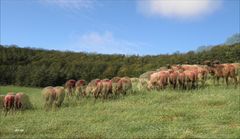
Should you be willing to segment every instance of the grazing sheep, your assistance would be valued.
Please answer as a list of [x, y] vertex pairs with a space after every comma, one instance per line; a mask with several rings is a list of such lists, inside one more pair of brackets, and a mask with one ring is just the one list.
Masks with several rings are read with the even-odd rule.
[[86, 86], [85, 92], [87, 97], [91, 95], [92, 95], [93, 86], [89, 84]]
[[16, 93], [15, 98], [15, 109], [22, 109], [20, 110], [27, 109], [31, 109], [33, 107], [30, 101], [28, 96], [25, 94], [21, 92], [17, 92], [19, 93]]
[[65, 96], [64, 87], [58, 86], [56, 87], [54, 87], [55, 93], [56, 91], [56, 96], [54, 102], [55, 106], [60, 107], [62, 104], [64, 100]]
[[151, 74], [149, 79], [147, 88], [150, 90], [152, 89], [156, 89], [157, 88], [157, 84], [159, 77], [157, 72], [156, 72], [152, 74]]
[[85, 90], [86, 96], [88, 96], [93, 95], [94, 91], [95, 89], [96, 91], [97, 86], [97, 82], [101, 81], [99, 80], [101, 79], [95, 79], [90, 82], [89, 83], [86, 88]]
[[213, 84], [216, 85], [216, 81], [217, 79], [217, 84], [219, 84], [219, 79], [224, 77], [223, 76], [223, 75], [221, 70], [218, 70], [211, 65], [209, 67], [208, 65], [208, 69], [207, 67], [208, 71], [213, 78]]
[[182, 72], [184, 71], [179, 71], [177, 81], [178, 79], [179, 88], [182, 89], [186, 89], [186, 77], [184, 73]]
[[148, 89], [163, 89], [167, 86], [168, 82], [169, 74], [167, 71], [161, 71], [151, 74], [150, 79], [148, 83]]
[[44, 108], [48, 108], [52, 107], [52, 105], [54, 102], [56, 98], [56, 92], [54, 88], [55, 87], [49, 86], [47, 87], [45, 87], [42, 91], [42, 95], [44, 99], [45, 103], [44, 104]]
[[93, 86], [92, 91], [94, 98], [95, 96], [95, 101], [101, 94], [101, 92], [103, 85], [101, 81], [102, 80], [96, 80], [96, 84], [95, 82], [96, 86]]
[[129, 77], [123, 77], [122, 79], [121, 77], [122, 85], [122, 92], [124, 96], [128, 91], [131, 91], [132, 87], [132, 83]]
[[112, 83], [112, 93], [116, 96], [120, 94], [122, 94], [123, 90], [123, 83], [121, 79], [121, 77], [115, 77], [111, 79]]
[[118, 95], [120, 94], [125, 95], [127, 92], [128, 91], [132, 89], [132, 83], [130, 78], [128, 77], [121, 77], [123, 78], [119, 77], [115, 77], [111, 79], [112, 83], [112, 92], [114, 95]]
[[4, 98], [4, 107], [6, 111], [13, 110], [14, 108], [14, 104], [15, 96], [13, 92], [11, 92], [7, 94]]
[[22, 98], [23, 100], [23, 95], [25, 94], [21, 93], [16, 93], [15, 98], [15, 109], [22, 109], [23, 102]]
[[224, 66], [223, 71], [224, 77], [225, 75], [226, 84], [229, 85], [229, 78], [233, 79], [235, 87], [237, 86], [237, 70], [238, 70], [236, 66], [229, 63], [225, 64], [221, 64]]
[[112, 93], [112, 81], [108, 79], [98, 80], [100, 79], [94, 79], [96, 80], [92, 80], [88, 85], [86, 89], [87, 94], [91, 94], [90, 93], [95, 97], [95, 100], [100, 97], [102, 97], [104, 99], [108, 98], [108, 95]]
[[236, 71], [236, 73], [239, 86], [240, 84], [240, 63], [233, 63], [231, 64], [235, 67]]
[[118, 95], [119, 95], [122, 90], [122, 84], [120, 80], [122, 78], [118, 77], [115, 77], [111, 79], [112, 83], [112, 91], [113, 95], [117, 96]]
[[76, 81], [72, 79], [68, 80], [65, 84], [64, 89], [65, 87], [65, 91], [66, 91], [68, 96], [73, 96], [75, 85]]
[[217, 80], [217, 84], [219, 84], [219, 79], [221, 78], [225, 79], [227, 85], [229, 85], [229, 78], [232, 78], [234, 81], [235, 87], [237, 84], [237, 70], [235, 66], [231, 64], [213, 64], [213, 65], [208, 67], [208, 69], [211, 74], [214, 78], [214, 83], [215, 85], [215, 80]]
[[174, 90], [175, 88], [176, 90], [177, 84], [178, 73], [177, 72], [173, 70], [169, 70], [169, 81], [170, 85], [172, 85]]
[[204, 86], [207, 79], [208, 73], [207, 67], [205, 66], [198, 66], [198, 71], [199, 75], [198, 73], [198, 78], [201, 82], [201, 85]]
[[188, 70], [183, 71], [184, 75], [185, 73], [186, 83], [187, 89], [192, 89], [196, 87], [197, 86], [196, 82], [197, 84], [197, 73], [194, 71]]
[[78, 80], [75, 85], [75, 94], [77, 99], [79, 99], [80, 96], [86, 96], [86, 91], [85, 93], [86, 85], [86, 81], [84, 80]]
[[108, 96], [111, 92], [112, 94], [112, 81], [107, 79], [103, 79], [105, 80], [101, 80], [102, 85], [101, 92], [103, 99], [107, 99]]

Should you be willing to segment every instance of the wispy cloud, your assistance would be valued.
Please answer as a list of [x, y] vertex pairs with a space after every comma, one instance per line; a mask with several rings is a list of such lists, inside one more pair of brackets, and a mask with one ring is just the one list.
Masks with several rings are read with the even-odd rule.
[[74, 9], [78, 10], [81, 9], [87, 9], [92, 8], [94, 4], [97, 1], [93, 0], [40, 0], [40, 2], [46, 4], [61, 7], [59, 8], [70, 9]]
[[112, 32], [108, 31], [106, 31], [101, 33], [97, 32], [91, 32], [78, 36], [76, 36], [73, 38], [72, 39], [74, 43], [72, 45], [74, 50], [90, 52], [102, 53], [105, 54], [142, 54], [145, 48], [146, 49], [147, 49], [147, 45], [145, 43], [139, 42], [129, 41], [124, 39], [120, 39], [115, 37]]
[[222, 2], [222, 0], [138, 0], [137, 7], [138, 10], [145, 15], [150, 16], [160, 16], [172, 18], [176, 18], [185, 19], [201, 17], [202, 16], [212, 12], [219, 8]]
[[105, 45], [114, 41], [114, 39], [112, 33], [108, 31], [105, 31], [105, 32], [101, 34], [97, 32], [92, 32], [85, 34], [80, 37], [80, 42], [86, 45]]

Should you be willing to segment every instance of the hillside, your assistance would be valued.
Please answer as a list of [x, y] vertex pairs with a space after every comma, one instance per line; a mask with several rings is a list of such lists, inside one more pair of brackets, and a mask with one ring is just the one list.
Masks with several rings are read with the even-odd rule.
[[15, 46], [6, 46], [0, 45], [0, 84], [11, 84], [25, 86], [36, 86], [41, 87], [51, 85], [61, 85], [68, 79], [84, 79], [88, 81], [97, 78], [111, 78], [115, 76], [125, 76], [136, 77], [147, 71], [154, 70], [162, 66], [166, 66], [168, 64], [178, 64], [187, 63], [192, 64], [201, 63], [206, 60], [213, 60], [217, 59], [223, 62], [240, 62], [240, 44], [235, 44], [233, 45], [225, 45], [212, 47], [212, 50], [196, 53], [192, 51], [184, 54], [179, 53], [160, 55], [151, 55], [141, 56], [133, 55], [129, 56], [123, 55], [108, 55], [87, 53], [67, 52], [56, 51], [28, 48], [22, 48]]
[[[228, 38], [226, 40], [223, 44], [224, 45], [230, 45], [239, 44], [240, 42], [240, 33], [235, 33], [237, 34], [234, 34]], [[210, 45], [207, 46], [203, 45], [204, 46], [199, 46], [196, 50], [196, 52], [200, 52], [207, 51], [211, 50], [214, 46]]]
[[240, 43], [240, 33], [237, 33], [233, 35], [226, 40], [225, 45], [232, 45], [238, 43]]

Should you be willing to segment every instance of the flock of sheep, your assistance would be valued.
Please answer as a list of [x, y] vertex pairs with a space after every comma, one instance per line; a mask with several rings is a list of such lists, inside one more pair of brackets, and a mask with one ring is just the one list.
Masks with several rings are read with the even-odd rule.
[[104, 80], [96, 79], [92, 80], [88, 85], [85, 80], [80, 80], [76, 81], [72, 79], [67, 81], [64, 87], [47, 87], [43, 89], [43, 95], [45, 99], [45, 107], [54, 105], [60, 108], [62, 101], [63, 103], [64, 97], [68, 99], [72, 97], [76, 97], [76, 98], [92, 96], [96, 99], [100, 98], [105, 99], [115, 96], [124, 95], [129, 92], [135, 91], [136, 92], [144, 89], [147, 90], [159, 90], [167, 88], [165, 87], [170, 87], [174, 89], [178, 89], [187, 90], [196, 88], [200, 86], [204, 86], [207, 79], [208, 79], [209, 75], [213, 77], [215, 84], [215, 79], [219, 84], [219, 79], [221, 78], [225, 79], [227, 86], [229, 83], [229, 79], [232, 79], [236, 87], [239, 82], [236, 80], [240, 80], [239, 74], [240, 67], [240, 63], [236, 63], [220, 64], [218, 61], [210, 62], [205, 61], [205, 65], [173, 65], [161, 68], [155, 71], [151, 71], [146, 73], [142, 75], [138, 78], [120, 77], [115, 77], [110, 80], [108, 79], [102, 79]]
[[169, 65], [167, 69], [161, 69], [160, 71], [152, 73], [149, 77], [148, 85], [147, 89], [163, 89], [167, 87], [168, 85], [173, 87], [174, 89], [178, 88], [185, 89], [191, 89], [196, 88], [200, 85], [204, 86], [207, 79], [208, 79], [209, 75], [213, 77], [214, 85], [216, 80], [219, 85], [219, 79], [222, 78], [225, 80], [227, 85], [229, 85], [229, 79], [232, 79], [233, 82], [236, 87], [238, 83], [239, 73], [238, 75], [239, 69], [239, 63], [235, 63], [221, 64], [216, 61], [212, 63], [208, 62], [207, 61], [206, 65], [174, 65], [170, 66]]
[[[60, 107], [65, 99], [69, 99], [74, 98], [78, 99], [81, 97], [86, 97], [93, 96], [95, 100], [99, 98], [106, 99], [108, 98], [126, 94], [129, 92], [135, 91], [136, 92], [144, 89], [147, 90], [160, 90], [164, 89], [168, 87], [175, 89], [187, 90], [197, 88], [204, 85], [209, 76], [214, 78], [214, 85], [216, 80], [219, 85], [219, 79], [222, 78], [224, 79], [226, 84], [233, 83], [236, 87], [240, 82], [240, 73], [239, 75], [240, 67], [240, 63], [230, 63], [222, 64], [218, 61], [211, 62], [209, 61], [205, 61], [204, 65], [173, 65], [161, 68], [155, 71], [150, 71], [143, 74], [138, 78], [120, 77], [115, 77], [110, 80], [108, 79], [95, 79], [87, 84], [85, 80], [80, 80], [76, 81], [72, 79], [68, 80], [65, 84], [64, 87], [60, 86], [54, 87], [50, 86], [46, 87], [42, 90], [42, 95], [44, 99], [44, 107], [47, 108], [56, 107]], [[11, 109], [21, 109], [25, 107], [30, 109], [24, 104], [29, 102], [28, 96], [23, 93], [19, 93], [15, 94], [9, 92], [6, 96], [0, 95], [1, 99], [2, 107], [7, 111]]]
[[7, 95], [0, 95], [0, 109], [4, 108], [4, 109], [7, 113], [10, 110], [18, 110], [29, 109], [33, 108], [32, 102], [31, 104], [29, 97], [25, 94], [26, 93], [20, 92], [16, 93], [16, 94], [12, 92], [8, 92], [10, 93], [7, 93]]
[[110, 97], [110, 95], [112, 96], [125, 95], [127, 92], [132, 91], [132, 83], [130, 78], [128, 77], [115, 77], [111, 80], [107, 79], [102, 79], [104, 80], [96, 79], [93, 80], [89, 83], [87, 85], [85, 80], [80, 80], [76, 81], [72, 79], [68, 80], [65, 84], [64, 87], [51, 87], [51, 86], [43, 88], [42, 94], [45, 101], [44, 107], [47, 108], [54, 106], [56, 107], [60, 107], [65, 98], [70, 99], [74, 97], [78, 100], [81, 96], [82, 97], [94, 96], [95, 100], [99, 98], [106, 99]]

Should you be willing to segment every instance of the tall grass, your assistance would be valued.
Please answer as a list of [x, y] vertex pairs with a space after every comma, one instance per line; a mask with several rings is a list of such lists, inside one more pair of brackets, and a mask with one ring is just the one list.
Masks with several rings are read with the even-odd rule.
[[50, 111], [44, 111], [40, 88], [31, 88], [11, 86], [0, 87], [0, 93], [4, 94], [9, 91], [20, 92], [18, 91], [26, 92], [29, 96], [34, 108], [33, 110], [28, 110], [7, 115], [7, 116], [0, 115], [0, 138], [73, 138], [77, 137], [100, 138], [240, 138], [240, 89], [231, 87], [219, 86], [210, 86], [196, 90], [190, 91], [177, 91], [169, 89], [157, 92], [158, 91], [142, 91], [122, 97], [105, 101], [97, 100], [95, 103], [93, 98], [85, 98], [78, 101], [69, 102], [65, 101], [62, 108]]

